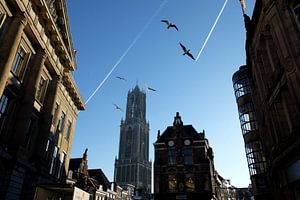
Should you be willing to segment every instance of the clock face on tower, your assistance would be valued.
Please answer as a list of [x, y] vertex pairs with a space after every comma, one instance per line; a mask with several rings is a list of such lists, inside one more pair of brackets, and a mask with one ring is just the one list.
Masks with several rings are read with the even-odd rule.
[[174, 147], [174, 141], [170, 140], [168, 143], [168, 146], [172, 147], [173, 145]]
[[191, 143], [192, 142], [188, 139], [184, 140], [184, 142], [185, 145], [190, 145]]

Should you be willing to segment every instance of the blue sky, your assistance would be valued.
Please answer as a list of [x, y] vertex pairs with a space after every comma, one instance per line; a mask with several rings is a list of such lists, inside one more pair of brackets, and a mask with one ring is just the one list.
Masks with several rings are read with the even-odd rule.
[[[247, 187], [250, 182], [243, 142], [231, 80], [232, 75], [239, 67], [245, 63], [245, 32], [239, 0], [229, 0], [223, 13], [197, 63], [183, 55], [179, 43], [183, 43], [196, 58], [224, 2], [219, 0], [202, 1], [196, 0], [183, 1], [179, 0], [167, 0], [167, 2], [100, 89], [88, 103], [86, 111], [79, 113], [72, 150], [72, 157], [79, 157], [88, 148], [89, 168], [101, 168], [112, 182], [113, 178], [114, 160], [118, 152], [120, 128], [120, 122], [126, 113], [115, 110], [114, 103], [125, 109], [126, 104], [127, 92], [138, 83], [141, 88], [145, 89], [145, 84], [151, 85], [158, 92], [147, 92], [147, 119], [150, 124], [150, 158], [154, 161], [153, 146], [158, 130], [164, 131], [167, 126], [171, 126], [176, 112], [180, 112], [184, 124], [192, 124], [198, 132], [204, 130], [214, 152], [215, 169], [225, 178], [231, 179], [233, 185], [240, 187]], [[87, 1], [68, 1], [68, 11], [74, 47], [77, 51], [77, 69], [73, 74], [84, 100], [89, 97], [131, 44], [163, 2], [162, 0], [99, 0]], [[169, 29], [159, 20], [167, 19], [175, 23], [180, 30]], [[249, 0], [247, 13], [251, 15], [254, 2]], [[118, 80], [116, 76], [126, 77], [126, 82]]]

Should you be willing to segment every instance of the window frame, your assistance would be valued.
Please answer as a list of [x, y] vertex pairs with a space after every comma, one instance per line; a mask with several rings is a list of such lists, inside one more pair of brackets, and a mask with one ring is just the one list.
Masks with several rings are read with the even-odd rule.
[[55, 173], [56, 163], [56, 161], [55, 163], [59, 150], [59, 148], [56, 144], [53, 149], [51, 160], [49, 172], [50, 175], [53, 175]]
[[66, 154], [67, 155], [64, 151], [60, 153], [60, 157], [58, 161], [59, 161], [57, 176], [58, 179], [62, 178], [63, 169], [66, 158]]
[[60, 134], [63, 130], [64, 123], [66, 116], [66, 115], [64, 111], [62, 111], [57, 125], [57, 130]]
[[67, 122], [65, 134], [65, 139], [68, 140], [70, 139], [72, 128], [72, 121], [68, 119]]
[[[295, 5], [293, 5], [293, 12], [295, 16], [296, 20], [297, 21], [299, 26], [300, 26], [300, 7], [300, 3], [299, 3]], [[298, 11], [299, 13], [297, 13]]]
[[[36, 96], [35, 94], [37, 101], [38, 99], [38, 102], [42, 104], [44, 101], [45, 95], [47, 90], [48, 84], [48, 79], [47, 79], [42, 76], [41, 75], [37, 90], [36, 91]], [[41, 85], [41, 81], [43, 81], [42, 83]]]
[[183, 150], [184, 164], [187, 165], [192, 165], [194, 164], [193, 155], [193, 148], [191, 147], [184, 147]]
[[257, 141], [254, 141], [245, 145], [245, 148], [248, 165], [250, 176], [258, 174], [266, 173], [267, 169], [266, 159], [263, 152], [262, 145], [260, 141], [256, 140]]
[[[1, 30], [3, 26], [7, 16], [8, 15], [0, 10], [0, 30]], [[1, 32], [0, 34], [1, 36]]]
[[[4, 118], [8, 108], [9, 104], [9, 97], [8, 99], [7, 95], [3, 94], [0, 98], [0, 119]], [[2, 99], [5, 98], [4, 100]]]
[[168, 191], [171, 192], [176, 192], [177, 190], [177, 176], [174, 174], [169, 174], [168, 177]]
[[[190, 173], [186, 174], [185, 175], [185, 185], [186, 191], [190, 192], [194, 192], [195, 190], [195, 179], [194, 174]], [[190, 182], [191, 181], [193, 182]], [[192, 187], [189, 187], [190, 186]]]
[[176, 165], [176, 160], [177, 158], [176, 153], [176, 149], [174, 148], [169, 148], [168, 151], [168, 165]]
[[[11, 72], [18, 80], [22, 81], [24, 77], [27, 67], [29, 59], [30, 54], [27, 50], [23, 45], [22, 42], [19, 46], [17, 51], [14, 57], [14, 59], [11, 68]], [[24, 54], [25, 55], [21, 55], [20, 57], [18, 57], [21, 53], [19, 52], [21, 49]]]

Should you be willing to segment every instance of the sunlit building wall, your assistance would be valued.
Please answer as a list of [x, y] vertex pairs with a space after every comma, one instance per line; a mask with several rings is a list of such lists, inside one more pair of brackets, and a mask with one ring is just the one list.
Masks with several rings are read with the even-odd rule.
[[59, 183], [63, 182], [67, 172], [77, 116], [79, 110], [84, 110], [85, 106], [71, 74], [76, 68], [75, 57], [67, 14], [65, 0], [39, 0], [35, 1], [23, 0], [1, 0], [0, 5], [0, 199], [33, 199], [37, 184]]

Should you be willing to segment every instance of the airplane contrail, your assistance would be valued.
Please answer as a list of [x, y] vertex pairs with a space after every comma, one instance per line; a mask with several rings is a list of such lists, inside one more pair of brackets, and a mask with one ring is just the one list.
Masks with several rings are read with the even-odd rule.
[[151, 17], [148, 21], [144, 26], [141, 31], [140, 31], [132, 42], [129, 46], [117, 61], [110, 71], [109, 72], [102, 81], [97, 87], [94, 91], [89, 97], [86, 101], [85, 104], [87, 104], [93, 97], [103, 85], [123, 59], [135, 44], [140, 38], [145, 31], [149, 26], [153, 20], [163, 8], [166, 4], [168, 0], [164, 0], [156, 11]]
[[195, 62], [197, 62], [202, 52], [206, 45], [206, 44], [210, 37], [217, 23], [218, 22], [221, 15], [224, 9], [227, 4], [227, 1], [229, 0], [225, 0], [225, 1], [215, 21], [210, 31], [205, 40], [205, 41], [202, 46], [200, 52], [199, 52]]

